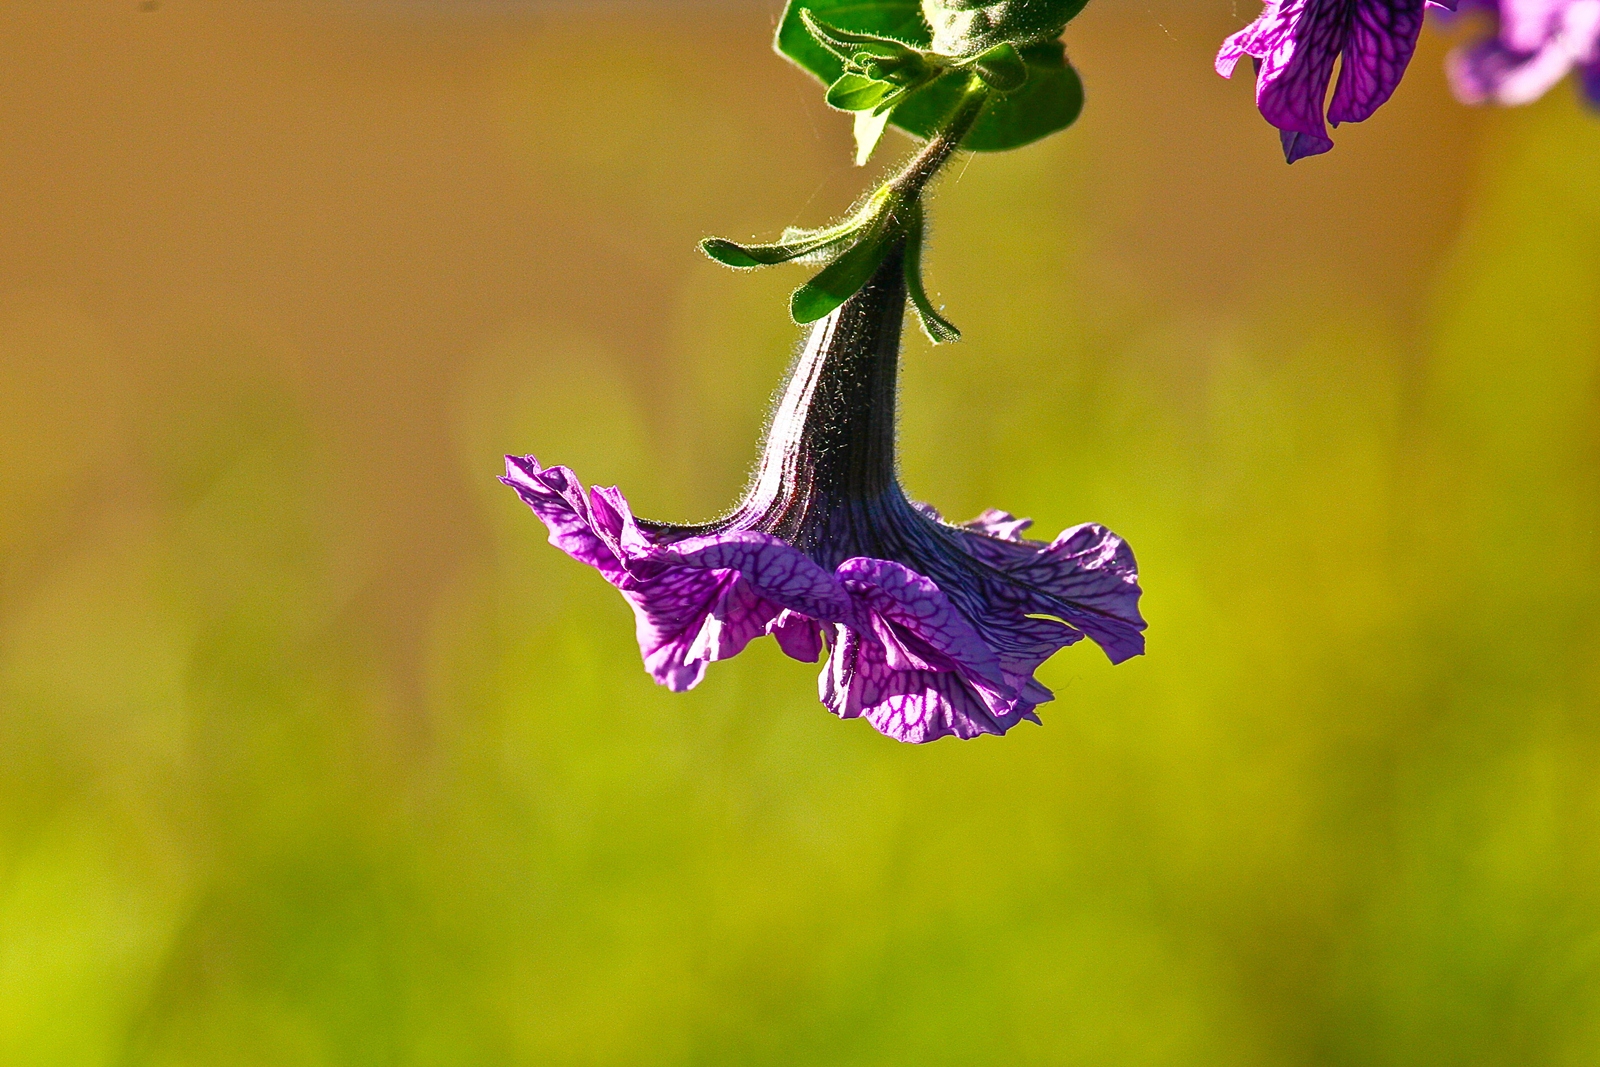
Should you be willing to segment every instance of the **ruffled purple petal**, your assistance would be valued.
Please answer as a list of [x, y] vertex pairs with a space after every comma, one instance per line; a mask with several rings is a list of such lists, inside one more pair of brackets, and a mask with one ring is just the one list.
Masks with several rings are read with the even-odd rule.
[[690, 663], [718, 661], [736, 656], [755, 638], [765, 635], [783, 609], [762, 597], [736, 573], [723, 572], [721, 593], [708, 611], [684, 658]]
[[563, 465], [543, 470], [535, 458], [507, 456], [507, 474], [499, 480], [515, 490], [521, 498], [548, 527], [550, 543], [579, 561], [594, 567], [615, 584], [615, 578], [622, 573], [621, 562], [614, 547], [598, 537], [588, 505], [588, 495], [572, 471]]
[[629, 577], [615, 584], [635, 612], [637, 638], [647, 671], [659, 683], [678, 693], [694, 687], [703, 678], [707, 661], [715, 657], [696, 641], [737, 577], [724, 573], [671, 567], [644, 581]]
[[1265, 118], [1282, 132], [1303, 134], [1315, 141], [1325, 140], [1324, 103], [1333, 68], [1346, 39], [1342, 4], [1328, 0], [1289, 0], [1276, 22], [1277, 36], [1272, 48], [1259, 58], [1263, 61], [1257, 79], [1257, 105]]
[[815, 619], [786, 609], [768, 626], [768, 630], [785, 654], [801, 662], [814, 663], [818, 661], [824, 647], [821, 627]]
[[783, 608], [824, 621], [860, 624], [864, 621], [857, 606], [835, 576], [822, 568], [800, 551], [773, 535], [754, 531], [731, 531], [691, 538], [655, 548], [650, 557], [656, 561], [686, 567], [736, 571], [761, 596]]
[[969, 739], [984, 734], [1003, 734], [1024, 719], [1037, 722], [1032, 706], [1015, 700], [998, 714], [962, 673], [892, 668], [884, 645], [842, 627], [835, 627], [832, 637], [833, 646], [819, 682], [819, 696], [826, 707], [841, 718], [864, 717], [884, 735], [908, 743], [925, 743], [947, 736]]
[[842, 583], [870, 613], [870, 630], [886, 651], [886, 661], [896, 669], [959, 672], [1000, 705], [1014, 699], [1013, 687], [1006, 685], [997, 654], [933, 581], [898, 562], [860, 557], [845, 561], [836, 571]]
[[1019, 542], [1023, 540], [1022, 534], [1034, 524], [1029, 518], [1017, 518], [1010, 513], [997, 509], [990, 508], [974, 519], [962, 525], [962, 528], [994, 538], [1008, 541]]
[[[913, 509], [908, 541], [941, 574], [948, 587], [902, 562], [856, 555], [829, 572], [794, 546], [771, 534], [742, 528], [697, 535], [658, 526], [642, 528], [617, 488], [585, 490], [566, 467], [543, 469], [533, 457], [508, 457], [506, 481], [549, 527], [551, 543], [600, 571], [634, 607], [638, 640], [647, 669], [658, 682], [678, 692], [699, 683], [708, 663], [734, 656], [763, 633], [773, 635], [787, 656], [814, 663], [827, 643], [831, 650], [819, 684], [825, 706], [843, 718], [863, 717], [889, 736], [908, 742], [1003, 733], [1024, 719], [1038, 721], [1033, 709], [1053, 696], [1032, 674], [1052, 653], [1088, 634], [1117, 662], [1142, 650], [1136, 567], [1126, 544], [1101, 526], [1076, 526], [1047, 545], [1020, 537], [1030, 522], [992, 509], [964, 527], [945, 526], [930, 508]], [[964, 554], [978, 561], [953, 566]]]
[[1268, 0], [1265, 8], [1257, 20], [1225, 40], [1215, 60], [1215, 69], [1223, 78], [1231, 78], [1239, 60], [1247, 56], [1260, 60], [1288, 41], [1305, 0], [1289, 0], [1288, 4], [1275, 0]]
[[1137, 565], [1128, 543], [1099, 524], [1085, 524], [1063, 531], [1051, 544], [1022, 540], [1011, 541], [971, 534], [962, 539], [963, 548], [1019, 584], [1044, 596], [1047, 601], [1035, 601], [1028, 610], [1033, 613], [1049, 612], [1091, 636], [1115, 664], [1143, 653], [1145, 623], [1137, 607], [1141, 594]]
[[623, 595], [635, 613], [637, 638], [647, 671], [659, 683], [676, 692], [691, 689], [703, 678], [706, 662], [737, 653], [781, 610], [741, 586], [737, 571], [678, 565], [654, 557], [657, 551], [637, 525], [623, 496], [615, 489], [585, 491], [568, 467], [541, 468], [536, 458], [507, 456], [507, 475], [500, 480], [513, 488], [550, 530], [550, 542], [579, 561], [595, 567]]
[[1356, 4], [1344, 49], [1340, 75], [1328, 111], [1328, 119], [1335, 125], [1366, 120], [1392, 96], [1413, 56], [1424, 20], [1425, 0], [1379, 0]]
[[1326, 153], [1332, 149], [1335, 143], [1327, 135], [1317, 135], [1285, 130], [1279, 130], [1279, 136], [1286, 162], [1291, 164], [1301, 159]]
[[[1452, 0], [1269, 0], [1256, 22], [1226, 39], [1216, 58], [1217, 73], [1229, 78], [1241, 58], [1248, 55], [1257, 61], [1256, 101], [1263, 116], [1279, 130], [1287, 162], [1329, 151], [1333, 143], [1327, 132], [1325, 118], [1335, 124], [1365, 120], [1392, 95], [1413, 56], [1427, 6], [1454, 8]], [[1341, 73], [1330, 105], [1326, 101], [1334, 67], [1342, 55]]]
[[1561, 32], [1568, 10], [1585, 6], [1581, 0], [1503, 0], [1495, 5], [1499, 18], [1498, 39], [1508, 50], [1526, 55], [1542, 50]]

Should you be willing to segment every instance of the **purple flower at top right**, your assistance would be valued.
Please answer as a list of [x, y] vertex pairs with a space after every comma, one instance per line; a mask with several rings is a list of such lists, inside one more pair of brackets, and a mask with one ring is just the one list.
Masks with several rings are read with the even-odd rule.
[[1474, 104], [1522, 105], [1538, 99], [1571, 71], [1577, 70], [1584, 95], [1594, 106], [1600, 106], [1600, 0], [1464, 0], [1460, 8], [1488, 10], [1497, 17], [1497, 32], [1488, 38], [1453, 50], [1446, 64], [1453, 92], [1463, 103]]
[[[1253, 24], [1226, 39], [1216, 59], [1216, 72], [1229, 78], [1240, 59], [1251, 56], [1257, 68], [1256, 98], [1261, 114], [1279, 130], [1287, 162], [1329, 151], [1334, 146], [1325, 123], [1360, 122], [1373, 114], [1395, 91], [1414, 53], [1428, 7], [1455, 9], [1457, 0], [1266, 0], [1263, 12]], [[1340, 71], [1330, 101], [1327, 93], [1337, 65]]]

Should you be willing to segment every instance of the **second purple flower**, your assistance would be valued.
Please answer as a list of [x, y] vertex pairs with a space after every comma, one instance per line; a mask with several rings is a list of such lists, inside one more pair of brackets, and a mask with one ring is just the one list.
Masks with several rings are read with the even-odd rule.
[[1484, 40], [1454, 50], [1447, 64], [1455, 96], [1467, 104], [1521, 105], [1537, 99], [1573, 70], [1577, 70], [1584, 95], [1591, 104], [1600, 107], [1600, 0], [1467, 0], [1461, 8], [1488, 9], [1496, 17], [1498, 31]]
[[[1258, 20], [1227, 39], [1216, 57], [1217, 73], [1230, 78], [1240, 58], [1251, 56], [1257, 64], [1257, 104], [1264, 117], [1279, 130], [1287, 162], [1326, 152], [1334, 146], [1325, 123], [1359, 122], [1371, 116], [1395, 91], [1412, 57], [1428, 6], [1454, 9], [1456, 0], [1269, 0]], [[1336, 61], [1341, 67], [1330, 102], [1328, 91]]]

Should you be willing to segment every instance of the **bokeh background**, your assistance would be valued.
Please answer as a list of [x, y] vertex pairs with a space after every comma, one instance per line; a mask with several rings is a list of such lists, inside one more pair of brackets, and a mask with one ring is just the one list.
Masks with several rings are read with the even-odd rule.
[[1439, 65], [1455, 31], [1433, 28], [1395, 101], [1324, 157], [1285, 168], [1249, 88], [1210, 72], [1216, 42], [1256, 13], [1232, 0], [1096, 0], [1067, 36], [1090, 91], [1084, 120], [1048, 143], [955, 166], [938, 197], [930, 280], [969, 340], [937, 350], [914, 338], [904, 361], [903, 469], [910, 490], [958, 518], [994, 505], [1036, 517], [1041, 533], [1096, 519], [1127, 536], [1142, 560], [1150, 655], [1115, 669], [1085, 644], [1042, 668], [1059, 699], [1009, 738], [906, 748], [822, 711], [814, 673], [762, 642], [678, 697], [648, 682], [621, 598], [544, 542], [543, 529], [496, 480], [502, 452], [530, 452], [627, 491], [642, 514], [679, 520], [714, 515], [741, 487], [769, 397], [798, 338], [783, 309], [798, 268], [736, 275], [700, 257], [695, 240], [827, 221], [871, 179], [849, 164], [849, 122], [767, 47], [779, 3], [96, 2], [0, 10], [0, 1064], [32, 1065], [1572, 1065], [1600, 1063], [1600, 129], [1565, 86], [1522, 111], [1469, 111], [1448, 99]]

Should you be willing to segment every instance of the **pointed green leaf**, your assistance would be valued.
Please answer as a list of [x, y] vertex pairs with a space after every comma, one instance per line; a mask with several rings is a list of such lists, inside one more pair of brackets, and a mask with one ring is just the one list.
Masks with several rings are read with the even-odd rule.
[[931, 45], [931, 37], [918, 0], [788, 0], [773, 43], [777, 51], [830, 86], [842, 75], [853, 52], [842, 56], [818, 41], [806, 27], [803, 17], [805, 13], [839, 31], [901, 42], [913, 48], [924, 49]]
[[873, 80], [857, 74], [845, 73], [829, 89], [826, 100], [830, 106], [843, 111], [869, 111], [877, 107], [887, 96], [896, 90], [891, 83]]
[[817, 18], [812, 9], [813, 5], [808, 4], [798, 10], [798, 17], [804, 28], [815, 41], [839, 58], [848, 62], [863, 54], [873, 57], [908, 60], [919, 58], [919, 50], [903, 41], [890, 37], [872, 33], [852, 32], [827, 23]]
[[764, 258], [758, 257], [752, 249], [722, 238], [708, 238], [701, 241], [700, 248], [710, 258], [727, 266], [743, 269], [766, 265]]
[[904, 269], [908, 295], [922, 329], [933, 344], [948, 343], [960, 340], [960, 331], [934, 309], [924, 287], [921, 263], [925, 226], [922, 210], [918, 204], [908, 225], [904, 261]]
[[790, 227], [781, 232], [780, 243], [788, 245], [806, 244], [811, 250], [807, 255], [811, 255], [818, 250], [826, 250], [847, 240], [853, 240], [876, 222], [891, 200], [893, 192], [886, 187], [879, 187], [857, 205], [845, 219], [831, 226], [814, 229]]
[[868, 236], [847, 251], [812, 279], [794, 291], [791, 298], [791, 315], [796, 323], [806, 324], [825, 317], [861, 289], [886, 257], [897, 234], [880, 232]]
[[763, 245], [743, 245], [720, 238], [709, 238], [702, 241], [700, 247], [707, 256], [718, 262], [731, 267], [743, 269], [780, 264], [809, 256], [845, 242], [852, 234], [855, 227], [849, 225], [824, 231], [786, 231], [784, 241]]

